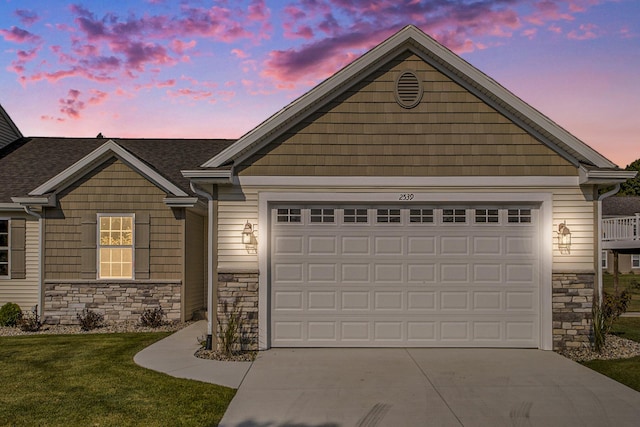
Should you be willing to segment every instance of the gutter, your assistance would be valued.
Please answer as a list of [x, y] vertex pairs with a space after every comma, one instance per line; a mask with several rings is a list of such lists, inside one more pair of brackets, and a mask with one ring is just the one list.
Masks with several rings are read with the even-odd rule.
[[596, 271], [598, 272], [597, 277], [597, 289], [598, 301], [602, 301], [603, 284], [602, 271], [602, 228], [602, 201], [607, 198], [612, 196], [618, 193], [620, 189], [621, 183], [616, 183], [613, 189], [599, 196], [597, 201], [598, 205], [598, 214], [597, 221], [598, 225], [597, 248], [597, 257], [598, 263]]
[[213, 195], [199, 188], [192, 182], [190, 182], [190, 189], [196, 194], [207, 199], [208, 203], [208, 249], [207, 256], [208, 260], [207, 279], [207, 334], [205, 348], [207, 350], [212, 350], [213, 342], [213, 324], [214, 320], [213, 309], [214, 273], [214, 247], [213, 243], [214, 233], [214, 202]]

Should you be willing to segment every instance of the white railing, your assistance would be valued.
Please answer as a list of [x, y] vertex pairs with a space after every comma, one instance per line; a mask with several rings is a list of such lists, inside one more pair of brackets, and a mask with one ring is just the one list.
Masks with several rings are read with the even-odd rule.
[[602, 239], [603, 241], [640, 240], [640, 213], [638, 213], [634, 216], [628, 217], [612, 218], [602, 219], [602, 233], [603, 231]]

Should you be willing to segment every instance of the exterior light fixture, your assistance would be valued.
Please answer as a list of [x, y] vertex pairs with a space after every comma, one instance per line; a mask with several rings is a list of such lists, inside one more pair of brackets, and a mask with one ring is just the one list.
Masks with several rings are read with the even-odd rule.
[[247, 221], [242, 232], [242, 243], [246, 245], [251, 245], [253, 242], [253, 228], [252, 224]]
[[570, 230], [566, 224], [566, 221], [559, 224], [558, 229], [558, 247], [559, 251], [563, 254], [570, 254], [571, 244], [571, 234]]

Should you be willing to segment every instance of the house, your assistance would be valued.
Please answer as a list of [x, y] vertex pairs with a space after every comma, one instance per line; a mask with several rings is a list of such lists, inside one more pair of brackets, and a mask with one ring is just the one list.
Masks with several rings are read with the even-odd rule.
[[4, 250], [5, 267], [0, 266], [0, 304], [10, 301], [19, 304], [25, 311], [37, 305], [44, 323], [77, 324], [76, 315], [86, 308], [102, 313], [108, 321], [137, 321], [144, 310], [162, 307], [169, 320], [186, 320], [206, 307], [206, 207], [190, 189], [189, 181], [180, 174], [180, 168], [196, 166], [230, 144], [228, 140], [172, 140], [73, 138], [22, 138], [4, 146], [0, 153], [0, 251]]
[[636, 173], [623, 170], [415, 27], [409, 25], [281, 110], [236, 141], [169, 141], [26, 138], [12, 144], [10, 154], [0, 154], [0, 180], [12, 183], [2, 191], [0, 216], [10, 218], [10, 229], [24, 227], [25, 245], [10, 248], [24, 253], [29, 284], [18, 289], [18, 278], [8, 277], [9, 291], [0, 291], [0, 302], [24, 292], [20, 305], [41, 301], [46, 319], [68, 321], [85, 306], [110, 311], [115, 318], [130, 317], [146, 298], [174, 309], [173, 318], [188, 318], [193, 310], [207, 306], [210, 343], [225, 308], [239, 310], [250, 347], [518, 347], [546, 349], [581, 346], [589, 340], [592, 297], [598, 290], [601, 202], [598, 189], [625, 181]]
[[618, 273], [624, 274], [631, 273], [640, 274], [640, 196], [621, 196], [604, 199], [602, 204], [603, 230], [604, 249], [602, 253], [602, 269], [610, 274], [614, 273], [615, 258], [614, 251], [618, 254]]

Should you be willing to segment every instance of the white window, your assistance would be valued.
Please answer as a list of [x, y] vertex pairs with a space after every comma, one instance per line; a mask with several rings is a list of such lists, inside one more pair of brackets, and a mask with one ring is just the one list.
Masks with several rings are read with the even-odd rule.
[[495, 223], [495, 224], [499, 223], [499, 209], [475, 209], [475, 223], [479, 223], [483, 224], [490, 223]]
[[600, 252], [602, 252], [602, 267], [603, 269], [607, 269], [608, 267], [608, 252], [605, 250]]
[[9, 233], [9, 219], [0, 219], [0, 277], [9, 277], [9, 257], [10, 249], [9, 244], [10, 240]]
[[377, 209], [377, 213], [376, 217], [377, 223], [401, 223], [400, 209]]
[[434, 223], [434, 209], [410, 209], [409, 214], [409, 219], [410, 223]]
[[640, 254], [632, 254], [631, 256], [631, 260], [632, 268], [640, 268]]
[[328, 208], [311, 208], [310, 211], [310, 223], [335, 223], [335, 213], [334, 209]]
[[277, 223], [301, 223], [301, 208], [278, 208], [277, 211]]
[[508, 209], [508, 223], [531, 223], [532, 216], [531, 209]]
[[133, 214], [98, 214], [99, 233], [98, 238], [98, 277], [109, 279], [133, 279], [133, 274], [134, 228], [133, 230], [134, 219]]
[[343, 219], [344, 223], [368, 223], [368, 212], [366, 208], [347, 208], [349, 209], [344, 209], [343, 214]]
[[443, 217], [443, 223], [466, 223], [466, 209], [443, 209], [442, 213]]

